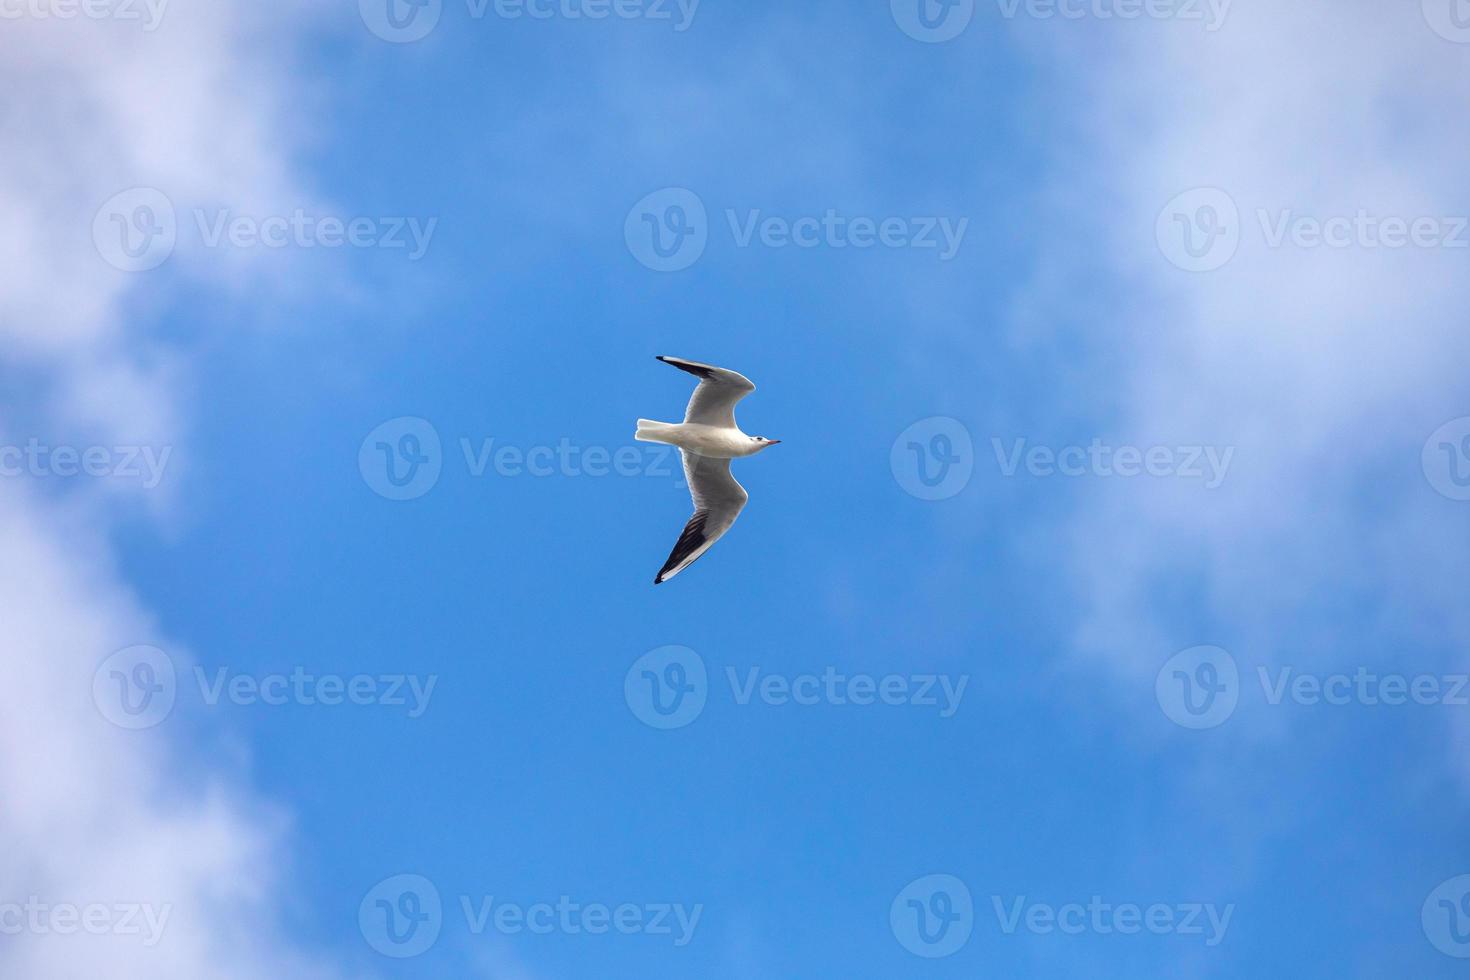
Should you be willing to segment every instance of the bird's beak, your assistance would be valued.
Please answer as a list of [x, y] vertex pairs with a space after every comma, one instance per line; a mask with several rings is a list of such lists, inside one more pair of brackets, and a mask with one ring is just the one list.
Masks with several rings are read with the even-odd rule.
[[768, 445], [773, 445], [778, 444], [783, 440], [768, 440]]

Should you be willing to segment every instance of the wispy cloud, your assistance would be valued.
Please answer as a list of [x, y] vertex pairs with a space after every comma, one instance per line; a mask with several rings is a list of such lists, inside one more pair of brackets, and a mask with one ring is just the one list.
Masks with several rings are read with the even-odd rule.
[[[1351, 638], [1374, 642], [1429, 640], [1418, 624], [1433, 621], [1464, 642], [1470, 627], [1455, 585], [1468, 569], [1453, 534], [1465, 518], [1421, 476], [1420, 449], [1437, 426], [1470, 410], [1463, 378], [1466, 251], [1436, 241], [1385, 248], [1382, 230], [1426, 219], [1447, 230], [1470, 210], [1459, 171], [1470, 149], [1465, 133], [1449, 125], [1470, 93], [1463, 69], [1465, 50], [1433, 33], [1416, 5], [1316, 4], [1235, 9], [1223, 29], [1210, 33], [1145, 22], [1113, 25], [1105, 45], [1087, 44], [1055, 22], [1020, 28], [1083, 76], [1088, 97], [1065, 119], [1098, 167], [1057, 195], [1057, 216], [1072, 215], [1080, 248], [1026, 295], [1022, 308], [1079, 324], [1078, 341], [1094, 360], [1093, 383], [1116, 409], [1097, 421], [1136, 440], [1237, 446], [1228, 481], [1214, 492], [1167, 480], [1098, 485], [1066, 525], [1068, 563], [1083, 598], [1080, 644], [1132, 677], [1148, 675], [1176, 647], [1209, 640], [1176, 631], [1185, 600], [1242, 643], [1248, 659], [1324, 650]], [[1179, 267], [1184, 233], [1205, 249], [1216, 216], [1232, 224], [1236, 243], [1204, 272]], [[1334, 245], [1278, 232], [1315, 222], [1340, 232]], [[1236, 212], [1198, 210], [1197, 188], [1224, 192]], [[1068, 276], [1109, 287], [1102, 293], [1057, 288]]]
[[[9, 843], [0, 862], [6, 900], [24, 912], [0, 949], [0, 971], [14, 976], [152, 978], [320, 976], [325, 974], [281, 936], [282, 817], [244, 787], [196, 774], [185, 748], [160, 731], [127, 731], [107, 721], [90, 694], [97, 665], [118, 648], [166, 639], [116, 572], [108, 543], [120, 500], [167, 500], [167, 489], [129, 481], [100, 465], [92, 479], [67, 479], [68, 494], [28, 472], [4, 478], [0, 522], [8, 557], [0, 571], [0, 614], [7, 625], [0, 690], [0, 833]], [[0, 39], [0, 154], [7, 162], [0, 176], [0, 330], [12, 387], [0, 414], [0, 440], [7, 445], [170, 446], [186, 436], [188, 352], [152, 338], [146, 323], [166, 304], [174, 281], [166, 270], [136, 275], [110, 265], [93, 232], [98, 209], [112, 196], [134, 187], [163, 188], [182, 201], [229, 201], [242, 208], [302, 199], [290, 161], [291, 122], [282, 109], [280, 41], [299, 12], [289, 4], [252, 12], [247, 4], [163, 5], [150, 25], [118, 18], [63, 20], [33, 15], [7, 20]], [[238, 268], [205, 270], [213, 289], [238, 283]]]

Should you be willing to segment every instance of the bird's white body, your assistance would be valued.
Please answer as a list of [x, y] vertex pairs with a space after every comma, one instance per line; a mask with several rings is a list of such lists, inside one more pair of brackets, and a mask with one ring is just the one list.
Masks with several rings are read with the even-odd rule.
[[767, 443], [758, 442], [737, 427], [726, 427], [695, 423], [667, 423], [639, 419], [635, 440], [663, 443], [706, 457], [726, 459], [739, 458], [753, 455], [766, 447]]
[[700, 378], [681, 424], [638, 419], [635, 440], [668, 444], [680, 448], [694, 510], [667, 561], [654, 579], [656, 585], [672, 578], [703, 555], [733, 525], [749, 498], [745, 491], [730, 473], [730, 460], [754, 455], [779, 441], [745, 434], [734, 421], [734, 405], [755, 389], [754, 384], [738, 372], [684, 359], [662, 356], [657, 359]]

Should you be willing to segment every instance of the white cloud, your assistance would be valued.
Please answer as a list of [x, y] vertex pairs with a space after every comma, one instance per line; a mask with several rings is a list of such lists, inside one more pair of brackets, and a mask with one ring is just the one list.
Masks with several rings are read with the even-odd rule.
[[[0, 970], [6, 976], [69, 978], [315, 977], [323, 972], [282, 938], [278, 909], [293, 904], [283, 892], [282, 818], [243, 788], [193, 770], [171, 724], [143, 732], [124, 731], [105, 720], [91, 699], [93, 672], [107, 654], [135, 643], [169, 643], [113, 570], [108, 541], [119, 498], [136, 498], [139, 488], [114, 479], [74, 480], [59, 494], [55, 482], [6, 475], [0, 510], [7, 559], [0, 566], [0, 616], [6, 627], [0, 690], [0, 872], [7, 912]], [[116, 20], [7, 19], [0, 37], [0, 228], [0, 339], [12, 388], [0, 412], [0, 444], [23, 445], [29, 440], [168, 445], [186, 437], [188, 406], [175, 395], [187, 381], [187, 355], [148, 336], [148, 317], [166, 303], [174, 269], [132, 275], [108, 266], [92, 243], [92, 218], [99, 205], [116, 192], [138, 185], [163, 188], [178, 201], [227, 201], [238, 207], [304, 202], [290, 163], [281, 48], [298, 13], [292, 5], [207, 4], [170, 5], [156, 33]], [[99, 936], [76, 932], [64, 909], [107, 907], [112, 925]], [[160, 917], [157, 941], [128, 932], [134, 905]], [[239, 283], [238, 268], [206, 273], [221, 287]]]
[[[7, 542], [7, 561], [0, 565], [8, 637], [3, 657], [7, 682], [0, 689], [0, 790], [6, 801], [0, 828], [9, 844], [0, 857], [6, 907], [7, 938], [0, 950], [0, 970], [11, 976], [57, 978], [242, 978], [326, 975], [280, 939], [275, 910], [293, 903], [279, 895], [286, 868], [279, 844], [281, 818], [246, 796], [196, 772], [169, 741], [170, 724], [149, 731], [127, 731], [106, 720], [91, 699], [93, 673], [104, 655], [131, 643], [157, 641], [159, 628], [119, 585], [107, 562], [104, 527], [92, 515], [64, 510], [17, 492], [0, 509], [0, 532]], [[129, 932], [147, 916], [111, 912], [104, 934], [71, 933], [59, 910], [65, 907], [152, 908], [162, 931]]]
[[[1463, 271], [1470, 249], [1271, 247], [1256, 212], [1304, 216], [1451, 217], [1470, 213], [1461, 175], [1470, 133], [1454, 124], [1470, 95], [1464, 49], [1432, 33], [1416, 5], [1363, 3], [1235, 6], [1216, 34], [1183, 23], [1110, 24], [1107, 46], [1071, 44], [1079, 36], [1053, 21], [1023, 26], [1028, 38], [1051, 41], [1080, 93], [1066, 171], [1078, 177], [1056, 204], [1088, 251], [1055, 268], [1027, 299], [1024, 319], [1034, 325], [1038, 309], [1083, 325], [1082, 345], [1098, 356], [1097, 390], [1120, 398], [1110, 425], [1134, 442], [1235, 445], [1236, 459], [1224, 488], [1211, 492], [1156, 479], [1100, 483], [1069, 521], [1066, 553], [1084, 599], [1081, 644], [1134, 680], [1144, 679], [1175, 649], [1215, 639], [1182, 634], [1178, 622], [1214, 621], [1246, 646], [1233, 652], [1249, 661], [1340, 657], [1346, 644], [1397, 643], [1398, 654], [1433, 670], [1449, 636], [1464, 642], [1470, 628], [1457, 587], [1470, 565], [1460, 544], [1465, 517], [1420, 476], [1419, 449], [1436, 426], [1470, 410], [1462, 369], [1470, 341], [1462, 320], [1470, 285]], [[1242, 237], [1236, 257], [1218, 271], [1189, 274], [1168, 262], [1155, 238], [1155, 217], [1176, 194], [1198, 187], [1224, 188], [1240, 208]], [[1076, 304], [1097, 294], [1057, 288], [1080, 268], [1103, 277], [1115, 299], [1088, 309]], [[1181, 618], [1183, 600], [1200, 604]]]

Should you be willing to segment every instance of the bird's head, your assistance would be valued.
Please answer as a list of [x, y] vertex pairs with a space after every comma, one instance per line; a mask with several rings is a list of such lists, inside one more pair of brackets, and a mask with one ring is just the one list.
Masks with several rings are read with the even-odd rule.
[[754, 451], [758, 452], [770, 446], [780, 444], [781, 440], [770, 439], [762, 436], [751, 436], [750, 438], [755, 447]]

